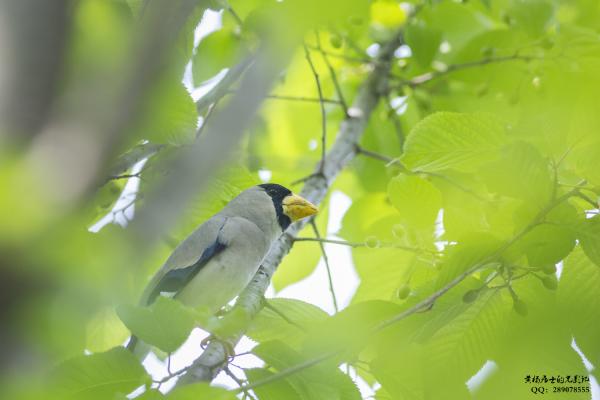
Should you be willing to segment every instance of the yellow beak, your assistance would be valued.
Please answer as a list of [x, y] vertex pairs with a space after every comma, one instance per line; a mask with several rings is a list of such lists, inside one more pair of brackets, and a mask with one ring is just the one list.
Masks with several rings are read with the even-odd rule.
[[301, 219], [307, 217], [314, 215], [318, 213], [318, 208], [314, 205], [305, 199], [299, 196], [294, 194], [290, 194], [284, 198], [282, 203], [284, 214], [286, 214], [292, 221], [296, 221]]

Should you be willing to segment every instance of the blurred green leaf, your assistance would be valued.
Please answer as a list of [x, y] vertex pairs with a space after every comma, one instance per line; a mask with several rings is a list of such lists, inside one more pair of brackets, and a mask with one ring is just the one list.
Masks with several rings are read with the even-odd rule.
[[414, 57], [421, 67], [428, 68], [431, 64], [431, 63], [438, 52], [439, 47], [442, 41], [442, 31], [434, 27], [425, 25], [424, 23], [417, 20], [417, 21], [407, 25], [405, 32], [406, 43], [410, 46]]
[[123, 347], [118, 347], [103, 353], [99, 353], [87, 356], [80, 356], [66, 361], [59, 365], [51, 374], [52, 386], [66, 398], [104, 399], [113, 397], [118, 394], [126, 395], [149, 379], [145, 371], [133, 354]]
[[179, 145], [191, 143], [195, 137], [198, 117], [194, 101], [185, 86], [169, 75], [153, 87], [148, 98], [144, 112], [145, 117], [137, 129], [140, 138], [156, 144], [168, 144]]
[[503, 148], [497, 159], [482, 167], [481, 174], [491, 192], [522, 199], [530, 204], [535, 204], [541, 206], [545, 205], [550, 200], [553, 184], [548, 163], [533, 145], [518, 141]]
[[226, 28], [223, 28], [214, 32], [203, 38], [199, 45], [193, 58], [192, 67], [194, 82], [198, 85], [214, 76], [223, 69], [231, 67], [241, 55], [242, 46], [240, 41], [240, 37], [231, 30]]
[[135, 335], [148, 344], [153, 345], [168, 353], [175, 351], [187, 338], [194, 327], [198, 316], [191, 309], [187, 308], [177, 301], [162, 296], [158, 296], [155, 302], [149, 307], [145, 307], [126, 305], [121, 306], [117, 309], [117, 313], [121, 319], [132, 332]]
[[513, 18], [515, 27], [519, 28], [524, 30], [534, 37], [541, 35], [544, 31], [549, 21], [553, 14], [553, 5], [549, 2], [545, 0], [515, 0], [512, 7], [508, 14]]
[[388, 194], [392, 203], [400, 215], [401, 220], [409, 226], [417, 228], [428, 228], [433, 227], [442, 204], [442, 199], [439, 190], [432, 184], [428, 181], [420, 177], [411, 175], [401, 174], [391, 180], [388, 187]]
[[128, 331], [116, 314], [113, 307], [108, 307], [97, 312], [96, 315], [88, 323], [86, 327], [86, 349], [95, 352], [99, 352], [106, 351], [113, 347], [123, 344], [129, 335]]
[[370, 9], [371, 19], [374, 24], [389, 29], [397, 28], [405, 22], [407, 17], [405, 10], [401, 8], [397, 2], [393, 0], [376, 0], [371, 5]]

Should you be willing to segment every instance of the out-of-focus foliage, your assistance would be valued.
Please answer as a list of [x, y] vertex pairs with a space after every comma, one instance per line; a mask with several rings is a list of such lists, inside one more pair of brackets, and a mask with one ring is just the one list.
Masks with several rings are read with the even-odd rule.
[[[13, 131], [15, 125], [0, 120], [0, 398], [123, 399], [141, 386], [148, 388], [139, 399], [233, 399], [235, 393], [203, 384], [179, 387], [165, 395], [132, 354], [121, 348], [130, 331], [166, 354], [177, 349], [196, 325], [225, 336], [243, 327], [257, 344], [252, 352], [266, 364], [244, 371], [250, 385], [275, 379], [252, 390], [258, 399], [359, 399], [359, 390], [339, 364], [348, 363], [365, 382], [376, 388], [376, 399], [534, 399], [527, 376], [590, 376], [572, 345], [573, 339], [596, 369], [600, 364], [600, 217], [600, 116], [597, 99], [600, 92], [600, 3], [593, 0], [480, 0], [224, 1], [194, 2], [184, 17], [168, 15], [158, 21], [179, 24], [175, 33], [145, 24], [147, 1], [54, 1], [68, 15], [63, 39], [45, 38], [61, 73], [40, 89], [53, 100], [30, 114], [44, 116], [38, 130]], [[175, 246], [195, 228], [244, 189], [266, 180], [287, 185], [318, 170], [323, 137], [330, 147], [360, 86], [374, 69], [374, 54], [401, 29], [404, 44], [396, 51], [382, 101], [372, 113], [355, 158], [331, 186], [353, 199], [339, 232], [327, 232], [329, 196], [316, 222], [321, 236], [334, 234], [352, 246], [352, 258], [361, 282], [349, 306], [332, 317], [316, 306], [296, 300], [272, 299], [253, 322], [239, 314], [217, 319], [162, 298], [150, 308], [136, 306], [141, 291]], [[163, 180], [178, 181], [172, 167], [203, 133], [204, 126], [241, 89], [234, 81], [208, 109], [198, 109], [182, 78], [199, 86], [261, 52], [268, 41], [296, 49], [225, 167], [196, 173], [210, 176], [209, 184], [194, 190], [190, 208], [176, 211], [172, 226], [155, 228], [159, 240], [149, 240], [136, 226], [136, 217]], [[272, 279], [277, 292], [311, 274], [322, 256], [318, 243], [296, 243]], [[538, 383], [551, 393], [553, 386], [580, 387], [563, 397], [590, 399], [588, 381], [575, 383]], [[221, 27], [198, 40], [197, 23], [218, 11]], [[488, 361], [496, 366], [475, 385], [466, 384]], [[309, 51], [322, 90], [323, 116], [316, 81], [304, 51]], [[174, 40], [146, 44], [141, 33]], [[316, 238], [311, 225], [300, 236]], [[306, 367], [287, 375], [286, 370], [304, 363]], [[20, 51], [27, 54], [29, 41], [22, 39]], [[302, 36], [306, 49], [292, 40]]]

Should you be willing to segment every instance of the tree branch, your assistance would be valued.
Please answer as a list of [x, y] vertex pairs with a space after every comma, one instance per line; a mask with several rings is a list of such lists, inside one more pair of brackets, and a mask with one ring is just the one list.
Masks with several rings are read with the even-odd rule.
[[[401, 36], [399, 32], [393, 39], [382, 48], [374, 68], [362, 86], [352, 106], [357, 111], [343, 121], [340, 126], [336, 140], [327, 154], [322, 172], [308, 178], [300, 194], [309, 201], [315, 204], [320, 204], [334, 180], [340, 172], [355, 156], [355, 148], [365, 129], [369, 118], [381, 97], [387, 91], [389, 70], [394, 51], [401, 43]], [[304, 220], [294, 224], [274, 243], [254, 278], [248, 286], [239, 296], [235, 306], [245, 311], [251, 319], [261, 310], [264, 294], [269, 285], [271, 277], [284, 257], [291, 249], [294, 239], [308, 221]], [[200, 357], [197, 358], [178, 384], [192, 383], [198, 381], [211, 381], [227, 362], [227, 346], [219, 341], [212, 341]], [[241, 331], [227, 341], [231, 344], [236, 344], [245, 332]]]

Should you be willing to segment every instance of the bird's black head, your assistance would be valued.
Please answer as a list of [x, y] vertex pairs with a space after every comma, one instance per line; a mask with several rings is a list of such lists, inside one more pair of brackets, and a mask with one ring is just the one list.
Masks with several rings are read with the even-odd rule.
[[290, 190], [278, 184], [273, 184], [265, 184], [257, 185], [260, 187], [270, 196], [273, 202], [279, 224], [283, 232], [290, 225], [291, 221], [290, 217], [284, 213], [283, 206], [283, 200], [292, 193]]

